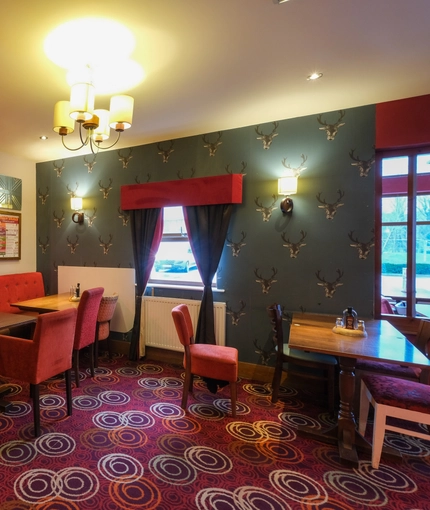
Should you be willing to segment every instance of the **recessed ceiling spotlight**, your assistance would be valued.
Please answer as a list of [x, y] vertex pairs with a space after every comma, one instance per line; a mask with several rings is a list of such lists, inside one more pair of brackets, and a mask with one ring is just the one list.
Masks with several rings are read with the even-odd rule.
[[321, 73], [315, 72], [313, 73], [307, 77], [308, 82], [309, 81], [313, 81], [317, 80], [323, 76], [323, 74]]
[[41, 140], [46, 140], [49, 138], [45, 135], [43, 135], [39, 137]]
[[290, 0], [273, 0], [273, 3], [277, 4], [281, 4], [286, 2]]

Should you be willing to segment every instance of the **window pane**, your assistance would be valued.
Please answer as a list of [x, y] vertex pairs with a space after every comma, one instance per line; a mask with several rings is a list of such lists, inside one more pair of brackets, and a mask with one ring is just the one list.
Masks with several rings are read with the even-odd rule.
[[382, 197], [382, 223], [394, 222], [398, 223], [407, 221], [407, 197]]
[[187, 236], [185, 221], [183, 215], [183, 211], [181, 205], [176, 207], [168, 207], [164, 208], [164, 220], [163, 235], [168, 234], [179, 234]]
[[[183, 284], [198, 285], [202, 286], [202, 281], [198, 271], [188, 238], [182, 206], [164, 208], [164, 220], [163, 235], [150, 276], [149, 283], [172, 284]], [[214, 276], [213, 283], [216, 287], [216, 273]]]
[[403, 157], [387, 158], [382, 160], [382, 175], [383, 177], [399, 175], [408, 175], [408, 156]]
[[197, 269], [196, 263], [189, 243], [188, 241], [179, 241], [175, 242], [167, 241], [162, 241], [159, 248], [151, 275], [151, 280], [157, 280], [165, 282], [186, 282], [201, 283], [201, 279]]
[[381, 287], [383, 295], [393, 297], [400, 297], [405, 296], [406, 286], [406, 278], [405, 271], [407, 264], [407, 226], [382, 226], [382, 256]]
[[417, 235], [416, 242], [416, 294], [417, 298], [430, 298], [430, 225], [418, 225], [416, 231]]
[[426, 173], [430, 173], [430, 154], [425, 154], [421, 155], [417, 155], [417, 173], [420, 174]]
[[430, 195], [426, 194], [427, 195], [421, 195], [417, 196], [416, 211], [416, 218], [417, 222], [430, 221]]

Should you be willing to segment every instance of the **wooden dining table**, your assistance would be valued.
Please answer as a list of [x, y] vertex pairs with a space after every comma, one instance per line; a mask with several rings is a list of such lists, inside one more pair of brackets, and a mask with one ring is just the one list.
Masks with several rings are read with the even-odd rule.
[[[339, 389], [340, 403], [336, 426], [323, 430], [316, 430], [310, 427], [299, 427], [299, 434], [328, 443], [338, 444], [340, 458], [342, 463], [351, 466], [358, 466], [358, 450], [371, 454], [371, 446], [367, 440], [358, 433], [354, 413], [355, 381], [355, 368], [357, 359], [363, 359], [426, 368], [430, 368], [430, 360], [420, 351], [400, 332], [386, 320], [365, 319], [365, 326], [366, 336], [347, 336], [332, 331], [335, 324], [336, 316], [319, 314], [293, 313], [289, 339], [290, 348], [333, 355], [339, 358]], [[389, 447], [384, 447], [383, 455], [393, 457], [400, 457], [399, 451]]]
[[73, 308], [77, 308], [79, 304], [79, 301], [72, 301], [70, 298], [70, 292], [45, 296], [28, 300], [12, 303], [10, 305], [18, 308], [23, 311], [29, 311], [41, 313], [44, 313], [62, 310], [73, 307]]

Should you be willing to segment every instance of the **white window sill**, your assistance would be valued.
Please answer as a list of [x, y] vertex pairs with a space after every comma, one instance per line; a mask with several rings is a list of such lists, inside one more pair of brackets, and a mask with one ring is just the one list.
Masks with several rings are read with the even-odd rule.
[[[203, 286], [196, 286], [184, 284], [174, 284], [152, 283], [148, 283], [146, 288], [161, 288], [170, 289], [193, 290], [198, 290], [202, 291], [203, 290]], [[211, 287], [213, 292], [217, 292], [224, 293], [225, 291], [224, 289], [220, 289], [215, 287]]]

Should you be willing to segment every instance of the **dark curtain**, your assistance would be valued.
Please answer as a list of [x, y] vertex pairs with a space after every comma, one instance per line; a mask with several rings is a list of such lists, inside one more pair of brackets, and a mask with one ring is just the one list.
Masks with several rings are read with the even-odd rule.
[[195, 336], [195, 343], [215, 344], [214, 312], [213, 303], [212, 281], [217, 269], [223, 249], [233, 207], [233, 204], [220, 204], [217, 205], [189, 206], [183, 207], [185, 220], [190, 243], [204, 287], [200, 311]]
[[130, 210], [130, 219], [135, 270], [136, 272], [136, 297], [135, 314], [129, 356], [130, 361], [139, 359], [139, 349], [140, 327], [142, 296], [145, 290], [154, 262], [157, 251], [162, 237], [163, 229], [163, 210], [160, 208], [144, 209]]

